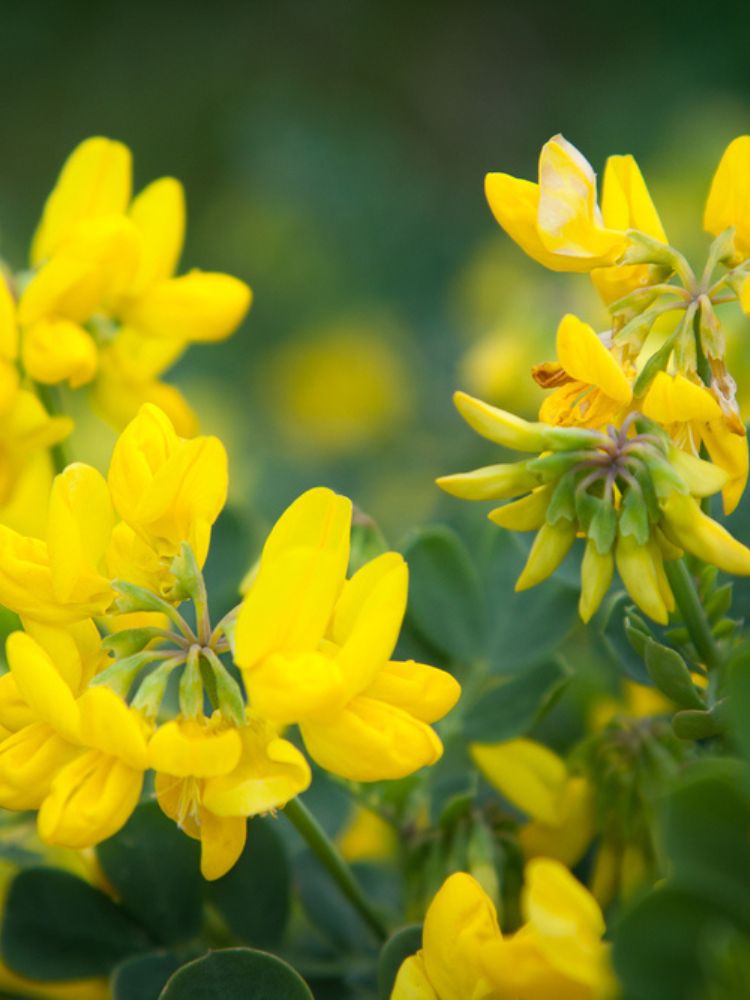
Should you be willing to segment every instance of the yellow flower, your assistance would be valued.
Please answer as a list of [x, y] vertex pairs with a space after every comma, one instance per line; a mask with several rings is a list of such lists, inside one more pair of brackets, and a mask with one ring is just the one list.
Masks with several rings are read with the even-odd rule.
[[[638, 230], [666, 245], [667, 237], [640, 170], [634, 158], [630, 155], [609, 156], [606, 164], [602, 188], [601, 208], [604, 225], [611, 229], [624, 232], [630, 229]], [[595, 269], [591, 273], [592, 282], [607, 305], [642, 287], [653, 283], [657, 280], [656, 269], [648, 265], [624, 265], [624, 266]]]
[[584, 854], [594, 835], [593, 794], [587, 779], [570, 773], [564, 761], [550, 749], [539, 743], [523, 738], [493, 744], [471, 744], [471, 756], [489, 783], [514, 805], [528, 815], [529, 821], [520, 829], [519, 838], [526, 857], [546, 856], [554, 858], [569, 866], [576, 864]]
[[393, 826], [371, 809], [357, 805], [349, 821], [338, 837], [338, 844], [343, 857], [349, 862], [364, 861], [382, 861], [393, 857], [397, 849], [397, 833]]
[[68, 417], [49, 416], [39, 400], [31, 391], [21, 389], [14, 393], [11, 404], [0, 420], [0, 523], [12, 525], [15, 529], [35, 534], [40, 532], [46, 522], [47, 499], [53, 471], [47, 449], [65, 438], [72, 431], [73, 423]]
[[423, 930], [423, 947], [417, 954], [406, 959], [399, 970], [390, 1000], [490, 1000], [496, 996], [483, 967], [482, 956], [485, 948], [500, 938], [496, 909], [491, 900], [472, 876], [460, 872], [450, 876], [433, 899], [425, 918]]
[[572, 314], [568, 314], [561, 320], [557, 332], [556, 343], [558, 363], [538, 365], [533, 371], [535, 380], [544, 388], [555, 387], [553, 392], [544, 402], [540, 410], [540, 420], [556, 425], [574, 425], [598, 428], [610, 423], [620, 423], [632, 399], [632, 389], [630, 380], [613, 353], [591, 327]]
[[722, 490], [725, 514], [729, 514], [735, 509], [744, 491], [748, 475], [748, 446], [743, 424], [736, 419], [730, 419], [725, 415], [715, 397], [710, 390], [681, 374], [671, 375], [662, 371], [657, 373], [644, 398], [641, 407], [643, 414], [664, 426], [678, 447], [691, 454], [699, 455], [702, 443], [715, 464], [727, 473], [727, 480]]
[[273, 727], [252, 716], [243, 728], [228, 727], [216, 712], [211, 719], [180, 719], [164, 723], [152, 737], [149, 746], [149, 762], [156, 772], [156, 791], [160, 807], [186, 834], [201, 841], [201, 871], [207, 880], [219, 878], [235, 864], [245, 844], [248, 817], [282, 808], [288, 801], [308, 787], [311, 778], [309, 766], [300, 753], [291, 743], [278, 737]]
[[267, 541], [257, 573], [244, 597], [235, 632], [235, 660], [242, 670], [251, 709], [278, 724], [298, 723], [308, 752], [324, 768], [352, 780], [368, 781], [401, 777], [437, 760], [443, 747], [428, 724], [442, 717], [457, 700], [460, 689], [452, 676], [421, 663], [390, 661], [405, 611], [407, 591], [407, 566], [398, 553], [385, 553], [364, 566], [349, 580], [344, 579], [348, 562], [351, 503], [323, 488], [311, 490], [295, 501], [277, 523]]
[[4, 275], [0, 274], [0, 416], [4, 416], [13, 405], [19, 386], [19, 373], [17, 365], [19, 342], [15, 305], [8, 282]]
[[[35, 380], [46, 383], [69, 382], [74, 388], [92, 381], [99, 367], [99, 343], [110, 343], [113, 331], [125, 334], [130, 341], [167, 338], [175, 356], [187, 342], [220, 340], [232, 333], [246, 315], [252, 296], [247, 284], [228, 275], [195, 270], [176, 278], [175, 274], [184, 239], [185, 212], [183, 187], [172, 177], [154, 181], [131, 202], [132, 170], [130, 151], [122, 144], [97, 136], [80, 144], [68, 159], [47, 202], [32, 247], [33, 276], [23, 293], [19, 307], [24, 366]], [[124, 362], [128, 373], [118, 374], [117, 365], [123, 354], [105, 346], [104, 386], [97, 392], [107, 416], [129, 420], [137, 400], [173, 400], [175, 416], [184, 408], [147, 368], [134, 379], [132, 363]], [[106, 406], [106, 389], [118, 391], [118, 403]]]
[[590, 165], [578, 150], [559, 135], [549, 140], [542, 149], [539, 162], [539, 184], [526, 181], [501, 173], [491, 173], [486, 176], [485, 189], [490, 207], [497, 221], [528, 255], [552, 270], [588, 272], [595, 268], [612, 265], [630, 244], [624, 233], [604, 225], [596, 199], [596, 177]]
[[[20, 728], [0, 744], [0, 803], [10, 809], [38, 808], [38, 831], [43, 842], [74, 848], [91, 847], [115, 833], [124, 825], [138, 802], [147, 763], [144, 729], [141, 719], [112, 691], [103, 687], [88, 687], [78, 699], [43, 647], [28, 634], [15, 631], [7, 641], [7, 657], [20, 701], [26, 704], [27, 717], [19, 716]], [[7, 711], [3, 717], [10, 722]]]
[[750, 136], [745, 135], [733, 139], [725, 150], [712, 180], [704, 214], [704, 229], [716, 237], [729, 227], [735, 227], [735, 244], [738, 260], [750, 257]]
[[176, 556], [182, 541], [188, 541], [201, 567], [207, 555], [212, 525], [225, 503], [228, 483], [226, 450], [217, 438], [205, 436], [188, 440], [179, 437], [165, 413], [152, 404], [145, 404], [119, 437], [111, 459], [108, 481], [114, 507], [121, 518], [153, 550], [165, 558]]
[[596, 900], [559, 862], [545, 858], [535, 858], [526, 865], [522, 910], [525, 922], [519, 931], [510, 938], [496, 939], [481, 952], [485, 973], [496, 989], [498, 998], [512, 997], [516, 1000], [545, 1000], [550, 997], [566, 1000], [592, 1000], [614, 996], [614, 980], [609, 965], [609, 950], [601, 939], [605, 929], [604, 919]]
[[608, 947], [600, 941], [606, 927], [598, 903], [559, 862], [548, 858], [538, 858], [527, 863], [522, 901], [524, 925], [509, 938], [501, 934], [494, 905], [475, 879], [464, 873], [451, 874], [433, 900], [425, 917], [422, 950], [405, 960], [398, 972], [391, 998], [397, 1000], [548, 1000], [553, 996], [565, 1000], [603, 1000], [614, 995], [614, 981], [609, 965]]

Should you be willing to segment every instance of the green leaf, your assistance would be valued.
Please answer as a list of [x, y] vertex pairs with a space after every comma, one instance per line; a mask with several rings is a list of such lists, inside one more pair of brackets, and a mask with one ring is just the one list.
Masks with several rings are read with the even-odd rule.
[[162, 951], [157, 951], [127, 959], [118, 965], [113, 972], [110, 983], [112, 1000], [156, 1000], [172, 974], [178, 969], [180, 964], [176, 957], [170, 953]]
[[672, 720], [672, 727], [675, 735], [682, 739], [689, 740], [699, 740], [706, 739], [723, 734], [727, 728], [726, 710], [723, 702], [719, 702], [710, 710], [686, 710], [676, 713]]
[[202, 920], [201, 881], [199, 866], [199, 845], [179, 830], [175, 823], [164, 815], [155, 801], [141, 804], [120, 832], [97, 847], [97, 855], [105, 875], [115, 890], [124, 908], [147, 929], [156, 942], [170, 944], [189, 939], [199, 932]]
[[335, 950], [349, 955], [369, 953], [372, 949], [373, 936], [371, 931], [312, 853], [305, 849], [295, 857], [295, 885], [302, 908], [311, 927], [327, 941]]
[[1, 943], [3, 959], [14, 972], [38, 980], [66, 980], [107, 975], [118, 962], [150, 947], [148, 936], [107, 895], [68, 872], [43, 867], [24, 870], [12, 882], [5, 907]]
[[631, 598], [623, 591], [617, 591], [606, 599], [594, 621], [603, 650], [626, 676], [637, 683], [651, 687], [652, 682], [643, 659], [635, 650], [630, 640], [638, 641], [637, 636], [631, 636], [630, 629], [626, 634], [626, 624], [640, 633], [635, 617], [630, 615]]
[[446, 655], [450, 660], [463, 664], [473, 660], [483, 652], [485, 632], [484, 603], [477, 573], [463, 545], [453, 531], [444, 526], [433, 526], [418, 531], [411, 535], [404, 549], [404, 554], [409, 566], [410, 580], [407, 620], [424, 641]]
[[491, 617], [491, 629], [489, 652], [491, 669], [497, 674], [514, 674], [556, 652], [578, 620], [579, 588], [568, 583], [565, 577], [565, 564], [557, 572], [556, 577], [522, 593], [514, 593], [514, 582], [521, 570], [527, 554], [519, 541], [508, 532], [498, 532], [491, 548], [487, 587]]
[[690, 769], [681, 784], [669, 797], [666, 804], [663, 837], [675, 884], [720, 907], [746, 930], [750, 930], [750, 803], [743, 781], [744, 767], [738, 761], [725, 760], [705, 762]]
[[735, 651], [727, 665], [727, 671], [729, 678], [729, 704], [730, 718], [734, 735], [746, 758], [750, 758], [750, 642], [745, 642]]
[[399, 929], [388, 939], [381, 950], [378, 963], [378, 992], [379, 1000], [389, 1000], [398, 971], [404, 960], [411, 955], [415, 954], [422, 946], [422, 924], [414, 924]]
[[527, 669], [521, 674], [495, 683], [484, 691], [477, 702], [469, 709], [464, 720], [464, 734], [466, 739], [473, 742], [497, 742], [514, 738], [527, 732], [569, 678], [565, 669], [558, 660], [549, 660]]
[[212, 952], [185, 965], [172, 976], [160, 995], [158, 1000], [243, 1000], [314, 1000], [309, 988], [292, 967], [278, 958], [265, 952], [241, 948], [231, 948]]
[[690, 672], [683, 658], [678, 652], [651, 639], [647, 639], [645, 645], [645, 661], [650, 676], [656, 686], [675, 703], [685, 708], [702, 710], [705, 706], [702, 698], [693, 684]]
[[244, 943], [260, 947], [276, 947], [281, 939], [288, 919], [290, 900], [290, 871], [285, 847], [275, 828], [275, 820], [256, 818], [249, 823], [247, 841], [244, 851], [232, 869], [224, 876], [205, 885], [206, 896], [220, 912], [232, 933]]
[[685, 1000], [704, 996], [705, 980], [701, 960], [705, 942], [712, 931], [722, 929], [726, 923], [721, 911], [683, 890], [663, 886], [643, 898], [628, 912], [615, 929], [613, 953], [614, 967], [623, 988], [623, 1000]]

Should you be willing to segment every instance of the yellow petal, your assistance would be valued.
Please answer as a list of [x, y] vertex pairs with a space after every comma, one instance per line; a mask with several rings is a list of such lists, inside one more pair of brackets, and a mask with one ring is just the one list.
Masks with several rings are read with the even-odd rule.
[[406, 609], [408, 590], [408, 570], [404, 558], [396, 553], [384, 553], [361, 568], [345, 585], [334, 612], [332, 633], [335, 641], [341, 644], [335, 659], [343, 677], [347, 698], [360, 693], [371, 684], [393, 653]]
[[116, 757], [108, 756], [96, 750], [90, 750], [66, 765], [54, 778], [48, 795], [41, 806], [38, 815], [38, 828], [40, 837], [45, 843], [80, 849], [92, 847], [118, 832], [127, 821], [138, 803], [143, 782], [143, 773], [128, 766]]
[[14, 632], [7, 638], [6, 651], [11, 672], [20, 692], [36, 717], [52, 726], [62, 737], [74, 743], [80, 741], [80, 721], [78, 707], [69, 688], [44, 650], [25, 632]]
[[722, 490], [724, 513], [728, 515], [734, 511], [743, 495], [748, 477], [748, 444], [746, 436], [735, 434], [727, 425], [726, 421], [722, 419], [710, 422], [701, 429], [701, 436], [712, 461], [723, 470], [729, 478]]
[[129, 149], [121, 143], [101, 137], [93, 137], [82, 142], [66, 160], [55, 187], [46, 202], [41, 221], [33, 240], [31, 258], [32, 264], [37, 265], [44, 259], [52, 255], [80, 221], [92, 217], [125, 211], [130, 198], [131, 186], [131, 157]]
[[0, 275], [0, 358], [9, 361], [13, 361], [18, 357], [19, 337], [16, 319], [16, 304], [7, 279]]
[[519, 838], [525, 857], [549, 857], [557, 860], [569, 868], [578, 863], [590, 845], [596, 831], [594, 791], [588, 781], [582, 777], [569, 777], [558, 799], [556, 821], [550, 824], [537, 820], [526, 825], [519, 832]]
[[721, 417], [721, 411], [718, 403], [708, 389], [691, 381], [681, 374], [670, 375], [662, 371], [657, 373], [648, 390], [641, 406], [644, 415], [662, 424], [668, 425], [674, 423], [693, 421], [710, 421]]
[[596, 177], [589, 163], [576, 148], [558, 134], [543, 146], [539, 162], [539, 182], [540, 190], [537, 224], [542, 244], [551, 252], [580, 260], [579, 271], [614, 263], [626, 248], [629, 241], [622, 232], [604, 229], [596, 203]]
[[401, 778], [437, 761], [442, 753], [442, 744], [434, 732], [426, 725], [401, 709], [363, 696], [358, 696], [328, 723], [304, 722], [299, 726], [308, 752], [320, 766], [334, 774], [356, 781], [371, 781]]
[[316, 487], [305, 492], [290, 504], [272, 528], [264, 545], [262, 558], [263, 562], [271, 562], [290, 549], [299, 547], [323, 549], [333, 554], [342, 573], [346, 570], [349, 558], [349, 542], [352, 513], [352, 505], [350, 500], [324, 487]]
[[655, 562], [655, 553], [649, 545], [641, 545], [631, 536], [620, 536], [617, 541], [615, 551], [616, 566], [621, 579], [629, 595], [639, 608], [660, 624], [668, 624], [668, 608], [663, 596], [658, 568]]
[[740, 575], [750, 575], [750, 550], [738, 541], [723, 527], [703, 512], [697, 502], [691, 497], [672, 492], [662, 503], [664, 518], [664, 529], [669, 539], [696, 557], [729, 573]]
[[292, 548], [276, 559], [263, 565], [244, 598], [237, 621], [235, 636], [235, 661], [244, 669], [253, 668], [269, 655], [279, 653], [289, 656], [316, 650], [327, 629], [343, 580], [343, 572], [340, 560], [328, 550], [301, 548]]
[[750, 161], [750, 136], [744, 135], [732, 140], [723, 154], [712, 181], [706, 205], [703, 222], [705, 230], [716, 236], [732, 225], [736, 228], [736, 240], [740, 251], [745, 255], [750, 251]]
[[130, 296], [138, 296], [155, 283], [166, 280], [174, 274], [182, 249], [185, 230], [185, 200], [183, 185], [175, 178], [165, 177], [150, 183], [133, 201], [128, 212], [142, 238], [142, 249], [139, 267], [129, 291]]
[[605, 169], [602, 190], [601, 207], [604, 224], [609, 228], [621, 231], [636, 229], [666, 244], [667, 237], [656, 209], [637, 163], [632, 155], [616, 155], [608, 157]]
[[32, 710], [21, 691], [11, 671], [0, 677], [0, 726], [11, 733], [15, 733], [38, 720], [38, 715]]
[[247, 819], [243, 817], [219, 817], [204, 808], [201, 812], [201, 828], [200, 832], [201, 846], [201, 873], [206, 880], [214, 880], [226, 874], [234, 865], [242, 853], [245, 845], [247, 833]]
[[572, 314], [566, 314], [558, 325], [556, 345], [558, 357], [565, 371], [573, 378], [583, 383], [598, 386], [609, 398], [626, 405], [632, 398], [632, 389], [630, 383], [612, 354], [604, 345], [591, 326], [583, 322]]
[[181, 777], [207, 777], [225, 774], [233, 770], [239, 761], [242, 749], [241, 739], [236, 729], [217, 730], [192, 720], [172, 720], [159, 727], [150, 740], [148, 750], [149, 766], [160, 772]]
[[388, 662], [380, 669], [372, 683], [364, 692], [366, 697], [396, 706], [425, 723], [433, 723], [442, 718], [455, 706], [461, 694], [461, 687], [454, 677], [446, 671], [410, 660]]
[[80, 324], [64, 319], [39, 320], [25, 332], [22, 351], [23, 364], [29, 375], [41, 384], [57, 384], [66, 380], [73, 389], [89, 383], [95, 376], [98, 363], [97, 347], [92, 337]]
[[480, 960], [480, 956], [485, 947], [501, 937], [494, 905], [477, 881], [469, 875], [460, 872], [450, 876], [433, 899], [426, 915], [423, 930], [423, 956], [426, 972], [440, 1000], [461, 1000], [491, 993], [479, 993], [477, 988], [484, 975]]
[[463, 418], [477, 433], [496, 443], [515, 450], [538, 453], [546, 449], [545, 441], [542, 427], [538, 424], [531, 423], [515, 415], [492, 406], [463, 392], [455, 392], [453, 399], [456, 407]]
[[104, 556], [110, 541], [115, 522], [115, 518], [106, 481], [96, 469], [82, 463], [73, 463], [55, 478], [50, 499], [47, 539], [54, 589], [62, 602], [105, 600], [111, 592], [109, 580], [102, 573]]
[[79, 749], [64, 739], [46, 722], [34, 722], [8, 737], [0, 743], [0, 805], [9, 809], [18, 810], [37, 809], [47, 795], [56, 773], [79, 754]]
[[561, 797], [568, 779], [567, 769], [562, 759], [551, 750], [539, 743], [526, 739], [517, 739], [494, 744], [471, 744], [470, 751], [473, 759], [488, 781], [511, 802], [533, 818], [549, 824], [557, 824], [560, 818]]
[[250, 307], [252, 296], [250, 288], [242, 281], [229, 275], [195, 270], [185, 275], [155, 284], [151, 287], [124, 312], [125, 321], [148, 336], [173, 337], [192, 342], [210, 342], [225, 339], [240, 325]]
[[614, 569], [614, 558], [611, 552], [601, 555], [592, 540], [588, 540], [585, 549], [581, 569], [581, 594], [579, 604], [580, 617], [584, 623], [588, 623], [596, 612], [609, 589], [612, 580]]
[[538, 184], [513, 177], [503, 173], [489, 173], [485, 179], [485, 194], [491, 210], [497, 222], [528, 256], [552, 271], [573, 271], [588, 270], [588, 265], [577, 258], [557, 254], [549, 250], [542, 241], [537, 226], [540, 193]]
[[304, 757], [293, 744], [274, 735], [272, 729], [259, 721], [252, 721], [240, 731], [243, 749], [240, 760], [234, 771], [227, 775], [208, 779], [204, 783], [203, 804], [218, 816], [252, 816], [280, 808], [310, 785], [311, 777], [310, 767]]
[[135, 417], [144, 403], [154, 404], [165, 413], [180, 436], [193, 437], [198, 433], [199, 423], [197, 415], [179, 389], [175, 386], [157, 379], [150, 379], [143, 381], [133, 381], [120, 377], [108, 367], [104, 368], [100, 365], [99, 375], [93, 386], [91, 395], [92, 403], [103, 418], [117, 430], [121, 429]]
[[94, 622], [89, 619], [59, 627], [50, 626], [25, 618], [23, 622], [24, 630], [38, 643], [51, 659], [56, 669], [72, 692], [77, 695], [88, 683], [91, 678], [101, 667], [106, 659], [101, 648], [101, 636]]
[[527, 496], [490, 511], [488, 516], [491, 521], [504, 528], [517, 531], [536, 531], [544, 524], [552, 492], [552, 486], [545, 486], [537, 489]]
[[421, 952], [404, 960], [399, 969], [391, 995], [390, 1000], [441, 1000], [431, 984], [426, 970], [422, 953]]
[[530, 491], [539, 485], [539, 476], [527, 468], [527, 461], [494, 465], [480, 468], [467, 473], [449, 475], [438, 478], [435, 483], [447, 493], [458, 498], [472, 500], [489, 500], [508, 499]]
[[605, 931], [605, 925], [601, 910], [593, 897], [560, 862], [552, 859], [535, 858], [528, 862], [525, 871], [525, 886], [522, 898], [522, 907], [527, 920], [543, 935], [554, 937], [568, 937], [575, 940], [576, 936], [601, 937]]
[[331, 657], [312, 651], [288, 656], [279, 653], [268, 656], [260, 665], [245, 673], [245, 685], [250, 705], [262, 716], [275, 723], [286, 725], [338, 711], [347, 699], [342, 673], [337, 663]]
[[[694, 496], [702, 498], [711, 496], [724, 488], [730, 478], [730, 474], [727, 470], [712, 462], [703, 460], [690, 453], [674, 447], [670, 452], [669, 459], [672, 466], [679, 474], [685, 482], [690, 493]], [[745, 440], [727, 430], [729, 436], [742, 442], [746, 454], [747, 446]]]
[[551, 575], [563, 561], [576, 538], [576, 527], [570, 522], [563, 520], [554, 525], [544, 523], [535, 537], [526, 563], [515, 585], [515, 591], [520, 592], [536, 585]]
[[145, 770], [149, 766], [146, 741], [140, 717], [125, 701], [109, 688], [98, 686], [88, 688], [78, 701], [81, 720], [81, 739], [84, 744], [106, 755], [110, 755], [123, 761], [131, 769]]

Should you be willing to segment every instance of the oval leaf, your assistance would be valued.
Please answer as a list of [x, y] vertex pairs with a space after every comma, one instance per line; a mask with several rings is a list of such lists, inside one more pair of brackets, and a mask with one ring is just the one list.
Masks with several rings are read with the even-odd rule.
[[521, 675], [493, 683], [467, 713], [464, 722], [464, 733], [467, 740], [475, 742], [497, 742], [514, 738], [525, 734], [532, 726], [569, 679], [567, 672], [559, 661], [549, 660], [527, 670]]
[[173, 975], [160, 995], [159, 1000], [246, 1000], [313, 1000], [313, 996], [307, 985], [291, 966], [274, 956], [264, 952], [240, 948], [212, 952], [184, 966]]
[[156, 802], [147, 802], [139, 806], [124, 828], [113, 837], [98, 846], [97, 854], [105, 875], [114, 888], [124, 908], [144, 926], [158, 943], [171, 944], [194, 937], [200, 929], [202, 917], [201, 880], [199, 865], [199, 845], [180, 831], [176, 825], [164, 815]]
[[2, 927], [2, 953], [4, 961], [17, 973], [38, 980], [68, 980], [108, 975], [114, 966], [125, 958], [149, 948], [149, 941], [145, 933], [107, 895], [71, 874], [61, 870], [40, 867], [24, 870], [13, 880], [7, 900]]

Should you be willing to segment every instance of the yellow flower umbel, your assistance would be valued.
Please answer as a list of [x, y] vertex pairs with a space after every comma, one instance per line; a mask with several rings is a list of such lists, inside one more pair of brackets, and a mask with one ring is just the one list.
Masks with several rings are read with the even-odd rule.
[[558, 861], [540, 858], [527, 864], [522, 902], [524, 925], [510, 937], [504, 937], [499, 929], [495, 906], [474, 878], [459, 872], [448, 878], [431, 903], [424, 922], [422, 950], [402, 963], [391, 996], [392, 1000], [506, 1000], [539, 1000], [553, 996], [565, 1000], [602, 1000], [615, 994], [607, 947], [601, 940], [606, 926], [596, 901]]
[[541, 454], [519, 462], [491, 466], [437, 480], [442, 489], [457, 497], [474, 500], [512, 500], [488, 514], [492, 521], [510, 530], [538, 532], [515, 589], [524, 590], [544, 580], [560, 565], [578, 536], [587, 539], [581, 570], [580, 614], [585, 622], [593, 616], [609, 588], [615, 567], [632, 600], [655, 621], [666, 623], [674, 602], [663, 560], [677, 558], [683, 550], [730, 573], [750, 575], [750, 551], [701, 510], [699, 500], [723, 489], [729, 476], [722, 468], [677, 449], [662, 427], [632, 411], [619, 429], [612, 427], [606, 432], [575, 427], [554, 427], [541, 423], [531, 423], [458, 392], [455, 404], [468, 423], [482, 435], [506, 447]]
[[451, 675], [428, 665], [391, 660], [407, 604], [407, 567], [399, 553], [385, 553], [365, 565], [346, 580], [352, 503], [325, 488], [311, 490], [295, 501], [276, 524], [265, 545], [258, 570], [243, 600], [234, 636], [235, 661], [241, 669], [251, 708], [277, 725], [298, 724], [308, 752], [319, 765], [337, 775], [361, 782], [402, 777], [437, 761], [443, 747], [429, 724], [443, 717], [457, 701], [461, 689]]
[[748, 455], [745, 431], [735, 398], [736, 387], [726, 365], [726, 346], [718, 310], [734, 300], [750, 313], [750, 230], [746, 219], [750, 184], [750, 137], [739, 137], [729, 145], [714, 176], [705, 210], [704, 227], [715, 236], [704, 270], [697, 276], [681, 253], [668, 244], [666, 233], [635, 160], [630, 156], [610, 156], [605, 169], [601, 208], [597, 205], [595, 175], [587, 162], [574, 147], [557, 135], [541, 151], [539, 185], [500, 174], [487, 175], [487, 194], [493, 213], [509, 234], [531, 257], [552, 269], [589, 272], [611, 315], [611, 328], [595, 340], [592, 328], [566, 316], [558, 333], [559, 364], [537, 365], [533, 375], [542, 386], [556, 389], [542, 407], [541, 418], [547, 422], [604, 429], [609, 422], [619, 424], [631, 408], [666, 426], [678, 447], [700, 458], [704, 449], [728, 475], [723, 491], [725, 512], [730, 513], [738, 503], [748, 477]]
[[31, 378], [43, 384], [69, 383], [74, 388], [91, 383], [99, 375], [94, 398], [106, 416], [120, 426], [132, 417], [143, 402], [155, 402], [164, 407], [183, 433], [194, 432], [195, 419], [177, 390], [162, 383], [158, 378], [192, 342], [213, 342], [229, 336], [242, 321], [251, 303], [251, 292], [245, 283], [229, 275], [195, 270], [176, 277], [185, 231], [184, 193], [180, 182], [170, 177], [154, 181], [132, 200], [131, 153], [124, 144], [97, 136], [81, 143], [70, 155], [45, 206], [31, 249], [31, 276], [24, 279], [18, 310], [23, 366]]

